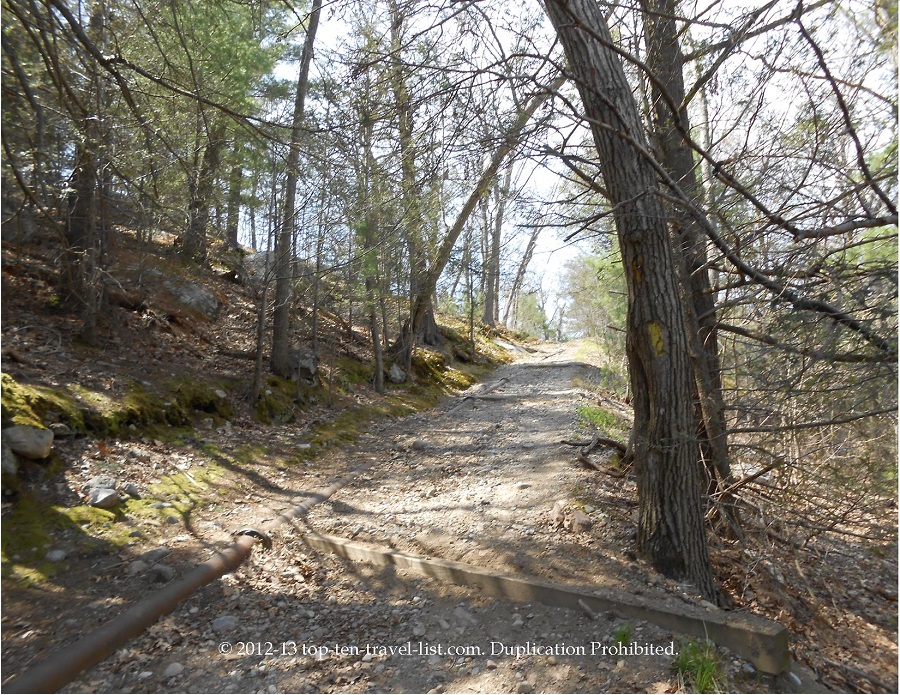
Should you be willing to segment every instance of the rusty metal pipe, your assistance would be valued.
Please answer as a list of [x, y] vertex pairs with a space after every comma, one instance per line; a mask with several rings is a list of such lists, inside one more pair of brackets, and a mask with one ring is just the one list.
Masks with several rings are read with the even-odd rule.
[[[129, 640], [139, 635], [161, 617], [171, 612], [184, 600], [199, 588], [236, 569], [248, 558], [255, 544], [266, 536], [248, 535], [239, 536], [234, 544], [193, 569], [189, 574], [169, 584], [71, 645], [63, 647], [32, 668], [8, 682], [2, 687], [4, 693], [38, 693], [55, 692], [86, 670], [98, 664]], [[374, 461], [347, 475], [328, 487], [321, 490], [270, 522], [264, 529], [268, 531], [303, 514], [316, 504], [323, 502], [363, 472], [375, 465]]]

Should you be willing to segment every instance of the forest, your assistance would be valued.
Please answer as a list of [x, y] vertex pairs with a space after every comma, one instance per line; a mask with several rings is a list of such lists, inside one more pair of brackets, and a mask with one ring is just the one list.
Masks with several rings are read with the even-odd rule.
[[[536, 0], [519, 4], [503, 0], [2, 0], [3, 582], [18, 598], [4, 601], [4, 643], [27, 621], [23, 610], [63, 579], [52, 549], [60, 539], [95, 535], [123, 562], [144, 561], [111, 531], [141, 505], [138, 493], [116, 494], [102, 518], [71, 510], [101, 507], [86, 480], [96, 473], [127, 476], [168, 459], [208, 461], [206, 485], [243, 481], [220, 501], [277, 483], [251, 467], [280, 458], [301, 487], [345, 469], [328, 458], [401, 415], [428, 435], [421, 413], [477, 382], [500, 378], [506, 390], [464, 391], [469, 409], [496, 399], [497, 436], [532, 449], [503, 428], [512, 384], [544, 394], [532, 427], [559, 427], [552, 443], [588, 469], [559, 474], [575, 488], [604, 484], [630, 511], [608, 527], [610, 549], [711, 608], [754, 612], [804, 635], [792, 658], [833, 691], [893, 692], [897, 685], [897, 6], [887, 0]], [[545, 675], [524, 673], [508, 682], [478, 681], [470, 688], [522, 692], [604, 688], [639, 692], [673, 679], [542, 683]], [[582, 538], [601, 506], [571, 497], [566, 506], [534, 500], [555, 532]], [[742, 684], [723, 673], [711, 686], [678, 669], [680, 688], [777, 692], [784, 682]], [[180, 667], [172, 681], [81, 681], [76, 688], [180, 690]], [[358, 681], [334, 672], [325, 680], [271, 687], [345, 693]], [[435, 682], [370, 680], [371, 690], [433, 690]], [[4, 663], [20, 674], [32, 656], [4, 649]], [[555, 420], [554, 389], [566, 395], [569, 421]], [[558, 384], [533, 355], [564, 371]], [[435, 491], [424, 472], [409, 489]], [[197, 467], [170, 471], [198, 484]], [[470, 687], [445, 678], [434, 692]], [[569, 575], [588, 582], [588, 560]], [[403, 451], [430, 451], [415, 436]], [[573, 454], [572, 421], [583, 439]], [[199, 495], [190, 510], [216, 502]]]

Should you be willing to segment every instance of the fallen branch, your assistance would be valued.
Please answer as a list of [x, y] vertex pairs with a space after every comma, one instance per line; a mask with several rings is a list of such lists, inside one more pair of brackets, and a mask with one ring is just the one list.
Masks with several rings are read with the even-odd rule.
[[587, 454], [599, 445], [607, 446], [618, 450], [623, 457], [627, 450], [626, 445], [616, 440], [598, 435], [595, 435], [591, 441], [587, 442], [582, 442], [566, 440], [560, 440], [562, 444], [581, 448], [588, 447]]

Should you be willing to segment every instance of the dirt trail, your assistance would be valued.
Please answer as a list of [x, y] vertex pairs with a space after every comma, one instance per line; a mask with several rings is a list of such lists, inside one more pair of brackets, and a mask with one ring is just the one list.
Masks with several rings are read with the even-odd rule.
[[[297, 537], [310, 529], [425, 555], [581, 586], [612, 585], [637, 594], [667, 596], [695, 603], [688, 590], [658, 576], [631, 556], [635, 484], [580, 467], [562, 439], [584, 437], [577, 424], [576, 404], [596, 404], [599, 370], [580, 362], [580, 345], [542, 347], [499, 370], [468, 393], [475, 396], [496, 385], [485, 398], [449, 399], [433, 410], [372, 427], [352, 451], [333, 451], [299, 474], [251, 471], [246, 497], [224, 511], [213, 505], [193, 512], [188, 536], [180, 526], [163, 539], [180, 574], [228, 541], [232, 530], [268, 520], [335, 476], [371, 459], [379, 464], [292, 526], [283, 526], [270, 552], [256, 552], [242, 569], [199, 591], [176, 611], [70, 686], [67, 692], [674, 692], [678, 685], [670, 655], [620, 655], [607, 653], [619, 638], [642, 645], [679, 648], [678, 637], [650, 624], [628, 622], [612, 613], [592, 618], [580, 612], [481, 597], [474, 591], [399, 571], [351, 562], [309, 549]], [[724, 661], [735, 688], [764, 690], [749, 664], [726, 654]], [[569, 512], [585, 513], [591, 528], [574, 529], [554, 522], [552, 510], [561, 499]], [[126, 577], [121, 563], [108, 569], [136, 589], [152, 591], [153, 583], [143, 576]], [[86, 631], [96, 621], [63, 616], [64, 638]], [[113, 616], [123, 609], [113, 601], [98, 607], [98, 622]]]

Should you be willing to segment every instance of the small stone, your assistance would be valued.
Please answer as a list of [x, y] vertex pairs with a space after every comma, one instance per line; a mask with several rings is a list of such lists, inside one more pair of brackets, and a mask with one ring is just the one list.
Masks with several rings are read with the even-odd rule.
[[180, 520], [176, 517], [172, 515], [168, 515], [165, 519], [165, 522], [169, 524], [176, 524], [180, 523]]
[[214, 393], [217, 397], [221, 399], [225, 399], [227, 397], [227, 393], [224, 391], [220, 389], [216, 389]]
[[66, 559], [67, 555], [67, 551], [59, 549], [52, 549], [46, 553], [45, 560], [49, 562], [60, 562]]
[[163, 678], [171, 678], [181, 674], [184, 669], [184, 667], [181, 663], [173, 662], [166, 667], [163, 672], [162, 675]]
[[626, 664], [625, 660], [618, 660], [616, 664], [616, 669], [622, 670], [621, 669], [625, 668]]
[[139, 680], [143, 680], [149, 678], [153, 676], [153, 672], [151, 671], [143, 671], [138, 674], [138, 678]]
[[494, 660], [488, 659], [485, 663], [485, 668], [488, 669], [492, 670], [497, 668], [497, 664]]
[[172, 507], [172, 503], [159, 501], [149, 504], [150, 508], [155, 509], [164, 509]]
[[514, 614], [512, 625], [514, 627], [519, 627], [525, 624], [520, 614]]
[[425, 626], [421, 623], [416, 623], [413, 627], [413, 635], [417, 638], [422, 637], [426, 634], [426, 630]]
[[71, 437], [75, 434], [72, 429], [63, 423], [58, 422], [48, 425], [55, 439], [59, 439]]
[[126, 571], [129, 576], [134, 576], [143, 572], [148, 569], [149, 565], [145, 562], [141, 560], [136, 560], [130, 563]]
[[556, 656], [552, 655], [548, 657], [547, 662], [550, 665], [557, 665], [559, 662]]
[[583, 512], [577, 510], [572, 513], [570, 521], [572, 530], [576, 532], [584, 532], [589, 530], [592, 526], [592, 522], [589, 516]]
[[450, 625], [447, 621], [442, 618], [438, 620], [438, 624], [442, 630], [448, 630], [450, 629]]
[[361, 661], [367, 663], [371, 662], [373, 660], [374, 656], [372, 653], [367, 651], [363, 656], [362, 655]]
[[88, 502], [91, 506], [104, 509], [109, 509], [118, 505], [121, 501], [119, 494], [113, 489], [103, 489], [95, 488], [90, 491]]
[[147, 573], [154, 581], [163, 583], [173, 580], [176, 574], [175, 570], [170, 566], [163, 564], [156, 564], [149, 569]]
[[84, 488], [89, 491], [95, 489], [110, 489], [114, 490], [117, 486], [117, 481], [114, 477], [107, 475], [98, 475], [87, 481]]
[[741, 663], [741, 669], [745, 674], [749, 676], [753, 676], [756, 674], [756, 670], [753, 665], [747, 662]]
[[212, 621], [212, 630], [218, 634], [220, 634], [234, 630], [237, 626], [239, 621], [235, 616], [228, 614], [220, 616]]
[[130, 497], [134, 499], [140, 499], [140, 493], [138, 488], [136, 484], [132, 483], [128, 483], [123, 486], [122, 491]]
[[393, 383], [402, 383], [406, 381], [407, 376], [406, 372], [397, 365], [396, 364], [392, 364], [389, 371], [389, 380]]
[[146, 552], [141, 555], [139, 558], [149, 563], [155, 563], [171, 554], [171, 550], [167, 548], [162, 546]]
[[707, 610], [716, 610], [717, 606], [709, 601], [704, 599], [700, 601], [700, 606], [706, 609]]
[[529, 693], [533, 692], [534, 688], [533, 684], [528, 681], [520, 681], [516, 686], [516, 693]]

